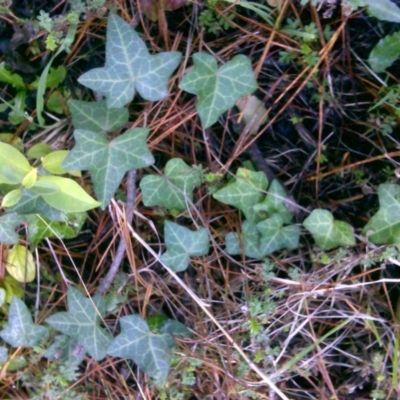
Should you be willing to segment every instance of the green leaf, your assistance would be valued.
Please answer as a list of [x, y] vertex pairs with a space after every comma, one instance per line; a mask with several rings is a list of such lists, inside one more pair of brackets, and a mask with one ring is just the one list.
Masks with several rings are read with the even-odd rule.
[[[59, 86], [64, 80], [66, 76], [66, 68], [61, 65], [56, 68], [50, 68], [45, 85], [46, 88], [55, 88]], [[38, 77], [35, 81], [30, 84], [30, 88], [35, 89], [37, 89], [39, 85], [39, 79]]]
[[86, 130], [106, 135], [109, 132], [113, 132], [127, 123], [129, 119], [129, 113], [126, 108], [108, 109], [106, 100], [95, 102], [87, 102], [75, 100], [70, 100], [68, 103], [70, 110], [73, 123], [75, 129]]
[[262, 202], [255, 205], [254, 210], [258, 213], [266, 212], [270, 216], [276, 213], [282, 217], [285, 224], [289, 224], [293, 218], [293, 214], [289, 211], [285, 205], [283, 200], [288, 198], [287, 194], [281, 185], [277, 180], [273, 180], [269, 188], [268, 189], [266, 198]]
[[10, 207], [18, 203], [22, 196], [22, 189], [16, 189], [9, 192], [5, 195], [1, 204], [1, 207], [6, 207], [4, 208]]
[[244, 214], [249, 222], [258, 222], [259, 218], [258, 213], [254, 210], [254, 206], [259, 203], [264, 199], [264, 193], [267, 188], [268, 184], [267, 178], [263, 172], [255, 172], [243, 168], [239, 168], [236, 175], [236, 181], [219, 190], [213, 195], [214, 198], [223, 203], [231, 205], [243, 211]]
[[175, 158], [168, 161], [165, 167], [165, 176], [148, 175], [143, 178], [140, 183], [140, 187], [142, 191], [142, 198], [144, 205], [148, 207], [155, 206], [162, 206], [170, 210], [174, 209], [180, 211], [186, 210], [188, 203], [193, 202], [193, 189], [201, 184], [201, 177], [199, 171], [194, 168], [189, 167], [182, 159]]
[[362, 0], [361, 2], [363, 6], [368, 6], [368, 14], [381, 20], [400, 23], [400, 8], [391, 0]]
[[8, 323], [5, 328], [0, 332], [0, 336], [5, 342], [14, 347], [26, 347], [33, 348], [43, 337], [47, 335], [48, 331], [46, 327], [40, 326], [33, 324], [31, 316], [24, 302], [17, 297], [13, 296], [9, 310]]
[[298, 247], [298, 245], [300, 234], [300, 229], [297, 225], [291, 224], [293, 225], [284, 226], [284, 218], [279, 214], [274, 214], [269, 218], [257, 224], [257, 228], [261, 234], [260, 249], [261, 253], [265, 256], [282, 249], [294, 249]]
[[315, 209], [303, 222], [304, 227], [309, 231], [310, 231], [317, 245], [323, 250], [328, 250], [340, 246], [350, 246], [355, 244], [355, 239], [353, 229], [350, 225], [342, 221], [335, 221], [333, 216], [329, 211], [320, 209]]
[[16, 213], [19, 215], [35, 214], [39, 214], [48, 218], [51, 220], [63, 220], [65, 216], [63, 212], [50, 206], [40, 195], [31, 190], [27, 189], [23, 189], [21, 198], [19, 202], [14, 206], [10, 207], [7, 211], [10, 213]]
[[79, 184], [72, 180], [67, 178], [52, 176], [40, 176], [33, 189], [35, 189], [36, 185], [40, 183], [51, 183], [49, 184], [57, 186], [58, 191], [51, 191], [48, 193], [41, 192], [40, 194], [47, 203], [54, 208], [67, 213], [70, 212], [81, 212], [98, 207], [100, 203], [92, 198]]
[[25, 176], [32, 168], [27, 160], [24, 155], [12, 146], [6, 143], [0, 142], [0, 183], [13, 184], [20, 184]]
[[69, 150], [60, 150], [58, 151], [53, 151], [42, 158], [42, 165], [44, 169], [53, 174], [64, 174], [68, 173], [73, 176], [80, 177], [81, 175], [80, 171], [72, 171], [62, 168], [62, 164], [69, 153]]
[[25, 219], [28, 224], [28, 230], [27, 239], [29, 243], [35, 246], [39, 244], [45, 237], [50, 238], [71, 239], [79, 235], [87, 218], [87, 214], [84, 212], [80, 213], [72, 213], [66, 214], [65, 218], [61, 221], [51, 221], [50, 219], [34, 214], [28, 215]]
[[169, 78], [178, 65], [181, 59], [181, 52], [165, 52], [152, 56], [148, 51], [144, 42], [129, 24], [115, 14], [110, 14], [107, 29], [106, 54], [106, 62], [105, 67], [92, 69], [81, 76], [78, 81], [89, 88], [106, 96], [108, 108], [117, 108], [122, 107], [133, 100], [135, 88], [143, 98], [150, 101], [157, 101], [165, 98], [168, 94], [167, 84]]
[[206, 128], [214, 124], [222, 114], [234, 106], [236, 102], [239, 98], [252, 93], [257, 89], [257, 82], [253, 73], [250, 60], [245, 55], [237, 55], [218, 69], [217, 60], [211, 55], [204, 53], [197, 53], [193, 54], [194, 66], [193, 70], [187, 73], [179, 84], [180, 88], [192, 94], [198, 95], [199, 99], [196, 105], [203, 127]]
[[38, 159], [43, 157], [52, 152], [53, 152], [53, 150], [51, 146], [45, 143], [37, 143], [30, 148], [27, 153], [27, 157], [29, 158]]
[[150, 165], [154, 163], [154, 159], [146, 143], [146, 139], [149, 133], [148, 128], [135, 128], [129, 130], [110, 142], [103, 136], [93, 132], [84, 130], [76, 130], [74, 133], [76, 144], [63, 163], [63, 168], [74, 170], [88, 170], [91, 174], [96, 195], [101, 203], [101, 207], [104, 209], [118, 188], [126, 172], [132, 169], [139, 169]]
[[164, 230], [165, 243], [168, 250], [161, 256], [161, 261], [176, 272], [180, 272], [186, 270], [190, 260], [190, 256], [202, 256], [207, 254], [209, 250], [209, 243], [208, 232], [206, 228], [201, 228], [196, 231], [193, 231], [170, 221], [165, 221]]
[[21, 224], [21, 219], [18, 215], [14, 213], [10, 213], [0, 217], [0, 243], [7, 244], [14, 244], [18, 243], [18, 236], [15, 230], [17, 226]]
[[260, 249], [260, 245], [261, 235], [255, 223], [252, 223], [246, 220], [242, 223], [241, 229], [241, 233], [236, 233], [232, 232], [228, 233], [225, 237], [226, 250], [228, 254], [233, 255], [239, 255], [243, 254], [248, 257], [258, 259], [265, 257], [263, 253]]
[[381, 184], [378, 189], [378, 194], [380, 207], [377, 213], [371, 218], [362, 231], [363, 235], [368, 235], [368, 239], [373, 243], [378, 244], [395, 244], [400, 250], [400, 186], [392, 184]]
[[66, 335], [59, 335], [54, 338], [54, 343], [45, 351], [44, 356], [50, 360], [61, 362], [64, 367], [78, 367], [84, 359], [86, 352], [82, 347], [77, 340]]
[[99, 326], [101, 318], [105, 311], [104, 301], [101, 297], [96, 296], [91, 299], [87, 298], [78, 290], [70, 286], [67, 293], [68, 299], [68, 312], [59, 312], [52, 315], [45, 321], [55, 329], [66, 335], [78, 340], [91, 357], [98, 361], [103, 359], [106, 355], [107, 348], [111, 342], [112, 336], [104, 329]]
[[3, 82], [9, 84], [16, 89], [25, 89], [25, 85], [21, 76], [15, 73], [11, 73], [6, 67], [5, 63], [1, 61], [0, 66], [0, 82]]
[[114, 338], [107, 351], [107, 354], [116, 357], [120, 357], [126, 359], [132, 359], [140, 369], [154, 379], [159, 383], [163, 383], [167, 378], [171, 363], [172, 354], [171, 350], [176, 344], [169, 334], [155, 334], [151, 332], [145, 320], [141, 317], [137, 315], [124, 316], [120, 319], [121, 327], [121, 334]]
[[400, 54], [400, 31], [395, 33], [387, 36], [380, 40], [375, 46], [370, 53], [368, 61], [371, 67], [375, 72], [379, 73], [385, 71], [385, 69], [391, 66], [394, 61], [396, 61]]

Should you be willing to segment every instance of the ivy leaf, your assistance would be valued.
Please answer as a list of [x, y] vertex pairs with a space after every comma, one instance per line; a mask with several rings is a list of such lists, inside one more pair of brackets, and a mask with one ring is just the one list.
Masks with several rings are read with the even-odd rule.
[[26, 307], [25, 303], [16, 296], [13, 296], [11, 302], [9, 312], [8, 323], [5, 328], [0, 333], [0, 337], [7, 343], [14, 347], [26, 347], [33, 348], [43, 337], [47, 335], [48, 331], [46, 327], [36, 325], [32, 322], [32, 318], [27, 307]]
[[317, 245], [323, 250], [328, 250], [340, 246], [350, 246], [355, 244], [355, 239], [353, 229], [350, 225], [342, 221], [335, 221], [333, 216], [329, 211], [320, 209], [315, 209], [303, 222], [304, 227], [309, 231], [310, 231]]
[[370, 53], [368, 61], [371, 67], [375, 72], [379, 73], [385, 71], [385, 69], [391, 66], [394, 61], [396, 61], [400, 54], [400, 32], [397, 32], [391, 35], [388, 35], [379, 41], [374, 47]]
[[258, 85], [253, 72], [249, 58], [243, 55], [236, 56], [219, 68], [216, 59], [211, 55], [204, 53], [196, 53], [193, 55], [194, 69], [187, 73], [179, 84], [180, 89], [199, 96], [199, 100], [196, 104], [196, 108], [199, 114], [203, 127], [207, 128], [214, 124], [222, 114], [234, 106], [237, 100], [241, 97], [251, 94], [256, 90]]
[[159, 101], [168, 95], [167, 83], [169, 78], [181, 61], [181, 52], [164, 52], [153, 56], [149, 54], [144, 42], [129, 24], [115, 14], [110, 14], [107, 29], [106, 54], [106, 62], [105, 67], [92, 69], [81, 76], [78, 81], [89, 88], [106, 96], [108, 108], [117, 108], [122, 107], [133, 100], [135, 88], [143, 98], [150, 101]]
[[202, 256], [207, 254], [209, 250], [209, 243], [208, 232], [206, 228], [201, 228], [196, 231], [193, 231], [170, 221], [165, 221], [164, 230], [164, 234], [167, 250], [161, 257], [161, 261], [176, 272], [180, 272], [186, 270], [190, 260], [190, 256]]
[[68, 289], [67, 297], [68, 301], [68, 312], [59, 312], [52, 315], [45, 321], [55, 329], [66, 335], [78, 340], [91, 357], [98, 361], [103, 359], [106, 354], [106, 350], [110, 343], [112, 338], [110, 334], [104, 329], [99, 326], [100, 320], [100, 316], [104, 315], [105, 311], [104, 301], [101, 297], [96, 296], [91, 299], [87, 298], [78, 290], [71, 286]]
[[243, 168], [239, 168], [236, 174], [236, 180], [232, 183], [214, 193], [213, 197], [223, 203], [231, 205], [243, 211], [244, 214], [249, 222], [258, 222], [257, 220], [259, 216], [257, 212], [254, 210], [254, 206], [259, 203], [264, 199], [264, 193], [268, 185], [267, 178], [263, 172], [257, 172], [249, 170]]
[[107, 354], [116, 357], [133, 360], [141, 370], [160, 383], [164, 382], [168, 375], [171, 363], [172, 354], [171, 350], [176, 344], [169, 334], [155, 334], [151, 332], [145, 320], [137, 315], [124, 316], [120, 319], [121, 327], [121, 333], [113, 339], [107, 350]]
[[21, 218], [15, 213], [10, 213], [0, 217], [0, 243], [5, 244], [14, 244], [18, 243], [18, 236], [15, 230], [17, 226], [21, 224]]
[[76, 129], [86, 130], [106, 135], [109, 132], [113, 132], [127, 123], [129, 119], [129, 111], [125, 108], [109, 109], [105, 100], [97, 102], [87, 102], [75, 100], [70, 100], [68, 103], [72, 118], [73, 124]]
[[175, 210], [182, 211], [187, 209], [187, 203], [193, 201], [193, 188], [201, 184], [201, 179], [199, 171], [194, 168], [189, 167], [182, 159], [175, 158], [168, 161], [165, 167], [165, 176], [148, 175], [143, 178], [140, 183], [140, 187], [142, 191], [142, 198], [144, 205], [148, 207], [153, 206], [162, 206], [170, 210]]
[[288, 198], [287, 194], [281, 185], [277, 180], [273, 180], [269, 188], [268, 189], [266, 198], [260, 203], [255, 205], [254, 209], [257, 213], [266, 212], [270, 216], [274, 214], [278, 214], [282, 217], [285, 224], [288, 224], [292, 221], [293, 215], [286, 207], [283, 200]]
[[293, 225], [284, 226], [284, 218], [279, 214], [274, 214], [269, 218], [257, 224], [257, 227], [262, 236], [260, 243], [260, 250], [263, 255], [268, 255], [278, 250], [285, 249], [294, 249], [298, 247], [298, 245], [300, 234], [300, 229], [297, 225], [291, 224]]
[[154, 159], [146, 143], [146, 139], [149, 133], [148, 128], [135, 128], [127, 131], [110, 142], [108, 142], [107, 138], [94, 132], [83, 130], [75, 130], [74, 135], [76, 142], [75, 146], [64, 161], [62, 168], [76, 170], [89, 170], [92, 178], [96, 195], [101, 203], [101, 207], [104, 209], [118, 188], [127, 170], [143, 168], [154, 163]]
[[239, 255], [243, 254], [248, 257], [258, 259], [264, 258], [264, 255], [260, 249], [260, 245], [261, 235], [255, 223], [252, 223], [246, 220], [242, 223], [241, 229], [241, 233], [229, 232], [225, 237], [226, 250], [228, 254], [233, 255]]
[[393, 184], [381, 184], [378, 189], [378, 194], [380, 207], [377, 213], [372, 217], [364, 228], [362, 232], [364, 235], [368, 235], [368, 239], [373, 243], [378, 244], [395, 244], [400, 250], [400, 186]]

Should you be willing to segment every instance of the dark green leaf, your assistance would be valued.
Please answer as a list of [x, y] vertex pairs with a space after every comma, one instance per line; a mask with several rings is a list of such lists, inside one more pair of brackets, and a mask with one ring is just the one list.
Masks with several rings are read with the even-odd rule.
[[14, 347], [27, 347], [31, 348], [37, 344], [48, 332], [46, 327], [40, 326], [33, 324], [31, 315], [28, 310], [24, 302], [16, 296], [13, 296], [10, 306], [9, 312], [8, 323], [5, 328], [0, 333], [0, 337], [7, 343]]
[[105, 208], [118, 188], [126, 172], [132, 169], [139, 169], [150, 165], [154, 163], [154, 159], [146, 144], [146, 139], [149, 133], [148, 128], [135, 128], [129, 130], [110, 142], [103, 136], [93, 132], [85, 130], [76, 130], [74, 134], [76, 142], [75, 146], [65, 160], [62, 166], [66, 169], [77, 170], [89, 170], [92, 178], [96, 195], [100, 202], [103, 209]]
[[21, 224], [21, 218], [15, 213], [10, 213], [0, 217], [0, 243], [7, 244], [14, 244], [18, 243], [18, 236], [15, 230], [17, 226]]
[[181, 52], [164, 52], [153, 56], [149, 54], [145, 44], [139, 36], [129, 24], [115, 14], [110, 14], [107, 27], [106, 60], [105, 67], [92, 69], [84, 74], [78, 79], [80, 83], [106, 96], [108, 108], [120, 108], [132, 101], [136, 89], [145, 100], [156, 101], [165, 98], [168, 94], [167, 84], [169, 78], [180, 62]]
[[385, 71], [386, 68], [390, 67], [393, 63], [399, 57], [400, 53], [400, 32], [395, 33], [387, 36], [380, 40], [377, 44], [372, 50], [369, 56], [368, 62], [373, 70], [378, 73]]

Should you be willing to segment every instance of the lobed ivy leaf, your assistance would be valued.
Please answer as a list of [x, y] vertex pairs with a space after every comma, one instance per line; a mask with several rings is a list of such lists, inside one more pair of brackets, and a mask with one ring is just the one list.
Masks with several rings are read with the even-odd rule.
[[141, 317], [137, 315], [124, 316], [120, 319], [121, 327], [121, 333], [112, 340], [107, 350], [107, 354], [115, 357], [120, 357], [126, 359], [132, 359], [140, 369], [158, 382], [163, 383], [167, 377], [170, 368], [172, 355], [171, 349], [174, 347], [175, 343], [169, 334], [155, 334], [151, 332], [145, 320]]
[[368, 239], [373, 243], [378, 244], [395, 244], [400, 250], [400, 185], [390, 184], [381, 184], [378, 189], [378, 194], [380, 207], [377, 213], [371, 218], [362, 231], [363, 235], [368, 235]]
[[369, 55], [368, 61], [372, 69], [377, 73], [384, 72], [386, 68], [390, 67], [394, 61], [396, 61], [400, 54], [400, 32], [395, 32], [394, 34], [386, 36], [377, 43], [372, 50]]
[[21, 218], [15, 213], [9, 213], [0, 217], [0, 243], [5, 244], [14, 244], [18, 243], [18, 236], [15, 230], [17, 226], [21, 224]]
[[95, 102], [89, 102], [74, 100], [70, 100], [68, 103], [71, 114], [73, 124], [75, 129], [86, 130], [106, 135], [109, 132], [113, 132], [127, 123], [129, 119], [129, 111], [125, 108], [108, 109], [106, 100]]
[[284, 200], [288, 198], [287, 194], [281, 185], [277, 180], [273, 180], [269, 188], [268, 187], [267, 195], [263, 201], [259, 203], [254, 206], [254, 210], [258, 213], [265, 212], [270, 216], [274, 214], [278, 214], [282, 217], [284, 224], [288, 224], [293, 220], [293, 215], [287, 208], [284, 203]]
[[192, 202], [193, 198], [193, 188], [201, 185], [201, 177], [199, 171], [194, 168], [188, 166], [182, 159], [175, 158], [168, 161], [165, 167], [165, 176], [148, 175], [143, 178], [140, 183], [140, 187], [142, 191], [142, 198], [144, 205], [148, 207], [153, 206], [161, 206], [170, 210], [174, 209], [180, 211], [186, 210], [188, 202]]
[[185, 75], [179, 85], [180, 89], [199, 96], [196, 107], [200, 117], [203, 127], [207, 128], [214, 124], [222, 114], [234, 106], [239, 98], [251, 94], [256, 90], [258, 85], [253, 72], [249, 58], [243, 55], [236, 56], [219, 68], [216, 59], [211, 55], [204, 53], [195, 53], [193, 56], [194, 68]]
[[161, 261], [176, 272], [180, 272], [186, 270], [190, 260], [190, 256], [202, 256], [207, 254], [209, 250], [209, 243], [208, 232], [206, 228], [201, 228], [196, 231], [193, 231], [170, 221], [165, 221], [164, 230], [164, 234], [167, 250], [161, 257]]
[[285, 249], [293, 249], [297, 248], [300, 236], [300, 228], [295, 224], [284, 226], [284, 218], [279, 214], [273, 214], [271, 217], [257, 224], [257, 228], [261, 234], [260, 246], [260, 250], [263, 255], [268, 255], [278, 250]]
[[263, 172], [257, 172], [249, 170], [243, 168], [239, 168], [236, 174], [236, 180], [232, 183], [214, 193], [213, 197], [223, 203], [231, 205], [243, 211], [244, 214], [249, 222], [258, 222], [259, 214], [255, 211], [254, 206], [263, 201], [265, 195], [264, 193], [268, 185], [268, 180]]
[[225, 237], [226, 250], [228, 254], [233, 255], [239, 255], [243, 254], [248, 257], [258, 259], [265, 257], [263, 253], [260, 249], [260, 245], [261, 235], [255, 223], [252, 223], [246, 220], [242, 223], [241, 229], [241, 233], [229, 232]]
[[68, 336], [77, 340], [81, 344], [91, 357], [98, 361], [103, 359], [106, 355], [106, 351], [111, 341], [112, 337], [105, 329], [101, 328], [99, 324], [101, 319], [105, 312], [105, 307], [104, 300], [100, 296], [96, 296], [91, 299], [87, 298], [78, 290], [70, 286], [67, 293], [68, 307], [69, 312], [59, 312], [52, 315], [45, 321], [55, 329]]
[[355, 244], [355, 239], [353, 229], [350, 225], [342, 221], [335, 221], [333, 216], [329, 211], [320, 209], [314, 209], [310, 215], [304, 220], [303, 224], [306, 229], [310, 231], [317, 245], [323, 250], [328, 250], [340, 246], [350, 246]]
[[16, 296], [13, 296], [11, 302], [9, 310], [8, 322], [5, 328], [0, 333], [0, 337], [7, 343], [14, 347], [26, 347], [33, 348], [43, 337], [47, 335], [48, 331], [46, 327], [36, 325], [32, 322], [32, 318], [27, 307], [23, 301]]
[[150, 101], [157, 101], [165, 98], [168, 94], [167, 84], [170, 77], [179, 64], [181, 57], [181, 52], [165, 52], [154, 55], [150, 55], [144, 42], [129, 24], [115, 14], [110, 14], [107, 27], [106, 54], [106, 62], [105, 67], [92, 69], [84, 74], [78, 79], [80, 83], [105, 96], [109, 108], [121, 108], [134, 99], [135, 88], [143, 98]]
[[74, 135], [76, 144], [64, 161], [62, 168], [76, 170], [88, 170], [91, 174], [95, 192], [97, 197], [100, 201], [103, 209], [105, 208], [118, 188], [126, 172], [132, 169], [139, 169], [150, 165], [154, 163], [154, 158], [147, 146], [146, 141], [149, 131], [147, 128], [133, 128], [109, 142], [107, 138], [94, 132], [83, 130], [75, 130]]

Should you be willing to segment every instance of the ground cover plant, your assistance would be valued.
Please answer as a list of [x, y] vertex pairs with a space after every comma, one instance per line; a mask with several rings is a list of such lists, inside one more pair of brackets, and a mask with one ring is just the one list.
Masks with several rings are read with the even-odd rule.
[[1, 54], [0, 217], [1, 397], [9, 398], [58, 399], [142, 398], [147, 399], [232, 398], [299, 399], [396, 398], [398, 389], [400, 205], [398, 111], [398, 28], [400, 9], [395, 1], [215, 1], [193, 2], [140, 0], [122, 3], [67, 1], [0, 3]]

